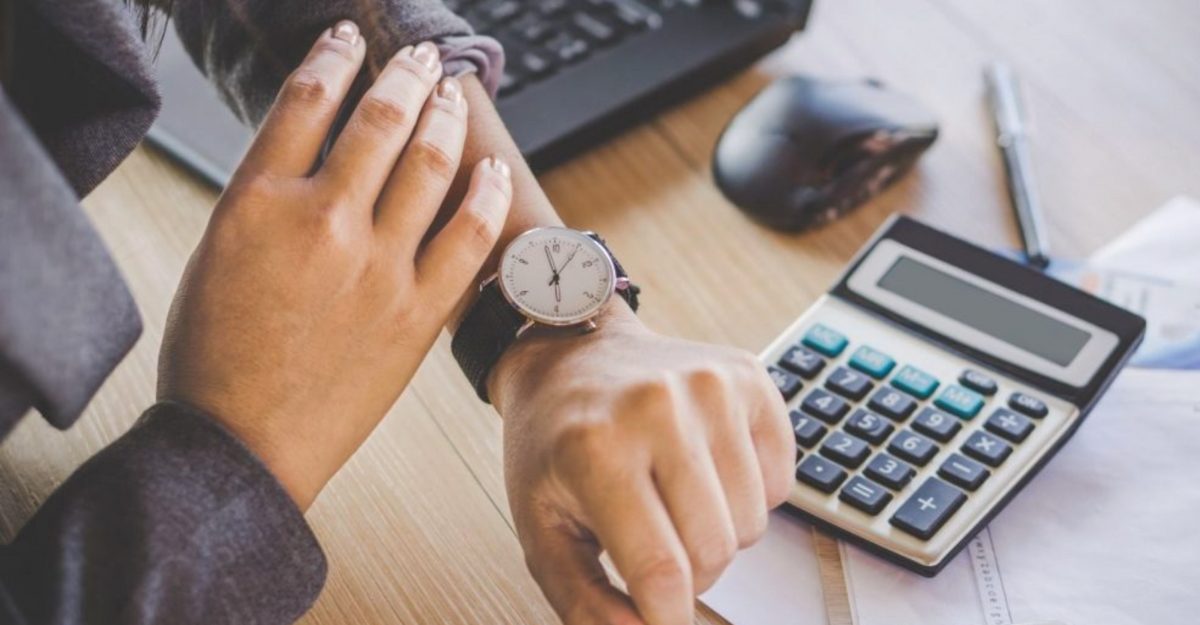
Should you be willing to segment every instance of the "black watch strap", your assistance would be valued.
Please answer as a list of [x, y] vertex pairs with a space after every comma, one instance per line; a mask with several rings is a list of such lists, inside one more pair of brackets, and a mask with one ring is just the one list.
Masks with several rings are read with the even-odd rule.
[[[482, 288], [478, 297], [468, 311], [453, 338], [451, 345], [452, 352], [460, 367], [482, 400], [488, 403], [487, 380], [490, 372], [503, 354], [516, 339], [518, 331], [527, 319], [505, 299], [500, 289], [498, 280], [493, 280]], [[630, 282], [627, 287], [619, 289], [615, 292], [636, 312], [638, 307], [638, 288]], [[618, 281], [627, 281], [628, 277], [620, 263], [613, 257]], [[608, 249], [602, 238], [592, 232], [589, 236]]]

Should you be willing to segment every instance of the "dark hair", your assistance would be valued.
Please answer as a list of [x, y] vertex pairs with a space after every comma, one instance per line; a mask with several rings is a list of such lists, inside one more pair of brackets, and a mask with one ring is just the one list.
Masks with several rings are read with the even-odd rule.
[[165, 23], [170, 17], [174, 0], [125, 0], [126, 4], [130, 5], [136, 16], [143, 39], [149, 39], [152, 32], [157, 31], [157, 35], [160, 42], [165, 31]]

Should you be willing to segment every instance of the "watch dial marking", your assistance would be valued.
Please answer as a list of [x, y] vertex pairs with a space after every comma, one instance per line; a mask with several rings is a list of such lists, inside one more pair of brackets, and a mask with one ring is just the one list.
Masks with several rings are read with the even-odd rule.
[[607, 300], [612, 291], [610, 279], [611, 261], [598, 243], [581, 233], [563, 229], [545, 229], [527, 233], [510, 245], [501, 261], [500, 278], [506, 294], [522, 312], [539, 321], [563, 324], [582, 321], [594, 315]]

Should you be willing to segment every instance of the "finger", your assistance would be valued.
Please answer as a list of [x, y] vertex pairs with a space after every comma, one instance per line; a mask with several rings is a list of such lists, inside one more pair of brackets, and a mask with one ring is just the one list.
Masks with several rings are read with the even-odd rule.
[[421, 287], [436, 289], [434, 301], [445, 303], [447, 313], [460, 294], [467, 290], [491, 252], [504, 225], [511, 201], [511, 170], [505, 162], [497, 157], [491, 157], [476, 164], [464, 199], [458, 209], [443, 228], [430, 241], [417, 259], [417, 278]]
[[413, 131], [419, 113], [441, 75], [441, 66], [437, 47], [428, 41], [413, 47], [406, 47], [395, 54], [363, 97], [335, 143], [319, 175], [330, 180], [337, 188], [346, 190], [367, 206], [373, 206], [386, 180]]
[[612, 586], [599, 560], [600, 549], [594, 540], [579, 536], [565, 528], [553, 527], [544, 530], [534, 537], [527, 557], [529, 569], [553, 608], [566, 625], [644, 625], [628, 597]]
[[692, 623], [694, 612], [694, 594], [688, 557], [657, 491], [648, 479], [639, 483], [589, 490], [597, 494], [581, 501], [584, 513], [591, 522], [590, 528], [611, 557], [614, 565], [625, 581], [636, 608], [648, 625], [678, 625]]
[[447, 77], [442, 80], [426, 104], [419, 123], [376, 204], [376, 233], [395, 243], [401, 251], [411, 252], [416, 250], [442, 204], [458, 170], [466, 134], [466, 107], [461, 85], [455, 78]]
[[761, 367], [756, 367], [755, 372], [762, 404], [751, 418], [751, 435], [763, 486], [766, 506], [771, 510], [785, 502], [791, 490], [794, 479], [793, 471], [795, 464], [795, 444], [786, 406], [780, 394]]
[[757, 541], [766, 529], [768, 512], [762, 472], [747, 422], [744, 417], [739, 419], [729, 419], [726, 425], [715, 428], [710, 438], [714, 451], [714, 459], [721, 484], [729, 506], [739, 548], [747, 547]]
[[272, 108], [260, 128], [243, 162], [242, 168], [282, 175], [300, 177], [308, 175], [316, 161], [340, 107], [361, 67], [364, 57], [365, 45], [355, 24], [343, 20], [321, 35], [307, 56], [285, 81]]

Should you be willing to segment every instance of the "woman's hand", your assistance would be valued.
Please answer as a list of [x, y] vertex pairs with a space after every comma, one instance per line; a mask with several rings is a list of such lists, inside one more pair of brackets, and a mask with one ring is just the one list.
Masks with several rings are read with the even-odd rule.
[[398, 52], [363, 97], [320, 168], [313, 166], [364, 58], [365, 44], [354, 25], [344, 21], [323, 34], [287, 81], [240, 168], [215, 209], [208, 228], [185, 273], [173, 305], [160, 358], [159, 398], [184, 401], [211, 414], [259, 455], [303, 510], [364, 440], [401, 393], [492, 248], [505, 221], [511, 194], [508, 165], [496, 158], [476, 163], [464, 200], [439, 233], [428, 232], [459, 167], [466, 130], [466, 104], [456, 79], [442, 77], [437, 48], [427, 43]]
[[[492, 375], [488, 391], [505, 420], [505, 469], [510, 504], [529, 568], [557, 612], [568, 625], [611, 624], [685, 625], [693, 622], [694, 597], [712, 585], [738, 549], [756, 541], [765, 532], [768, 510], [783, 502], [791, 486], [795, 452], [784, 403], [759, 361], [746, 352], [660, 336], [646, 329], [619, 300], [590, 335], [525, 336], [507, 352]], [[629, 588], [629, 598], [612, 588], [597, 558], [604, 549]]]

